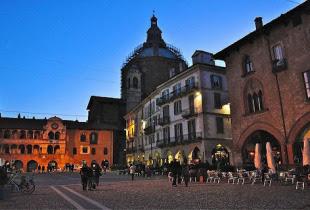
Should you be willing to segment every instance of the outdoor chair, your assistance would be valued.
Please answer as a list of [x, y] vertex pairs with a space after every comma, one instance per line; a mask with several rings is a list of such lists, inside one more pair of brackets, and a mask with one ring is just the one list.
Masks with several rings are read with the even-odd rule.
[[289, 175], [285, 178], [285, 182], [287, 182], [291, 181], [292, 183], [293, 184], [294, 184], [296, 177], [296, 175]]
[[228, 172], [228, 179], [227, 183], [228, 183], [232, 182], [230, 183], [235, 184], [235, 181], [239, 178], [236, 176], [234, 176], [232, 172]]
[[216, 181], [219, 185], [221, 178], [219, 176], [218, 172], [215, 172], [213, 179], [213, 182], [216, 183]]
[[265, 173], [264, 176], [264, 187], [267, 186], [265, 185], [269, 183], [269, 187], [270, 187], [272, 183], [272, 179], [270, 175], [271, 174]]
[[237, 184], [241, 183], [243, 186], [247, 177], [245, 176], [244, 176], [243, 172], [240, 172], [238, 175]]
[[257, 182], [262, 182], [262, 176], [261, 176], [258, 174], [256, 172], [252, 178], [252, 185], [253, 185]]
[[301, 187], [302, 190], [304, 190], [305, 182], [301, 181], [297, 181], [296, 184], [296, 190]]

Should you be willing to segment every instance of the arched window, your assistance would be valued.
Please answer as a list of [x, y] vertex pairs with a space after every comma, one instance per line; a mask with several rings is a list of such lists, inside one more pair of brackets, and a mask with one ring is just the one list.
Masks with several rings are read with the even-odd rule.
[[253, 69], [253, 65], [251, 60], [249, 56], [245, 56], [244, 61], [244, 74], [246, 74], [254, 71]]
[[83, 132], [83, 134], [81, 134], [80, 139], [81, 142], [86, 142], [86, 136]]
[[31, 130], [29, 130], [27, 134], [27, 138], [29, 139], [33, 139], [33, 131]]
[[51, 145], [50, 144], [47, 148], [47, 154], [53, 154], [53, 146]]
[[5, 130], [4, 133], [4, 137], [5, 139], [9, 139], [11, 137], [11, 133], [10, 130]]
[[59, 140], [60, 138], [60, 132], [56, 132], [55, 135], [55, 140]]
[[259, 105], [258, 96], [255, 92], [253, 95], [254, 105], [254, 112], [260, 111], [259, 110]]
[[55, 139], [55, 135], [54, 132], [50, 131], [48, 134], [48, 138], [51, 140]]
[[27, 145], [27, 154], [32, 154], [32, 145]]
[[253, 102], [252, 95], [250, 94], [248, 94], [248, 109], [249, 113], [253, 113], [254, 112], [253, 105], [254, 105]]
[[34, 135], [34, 139], [39, 139], [40, 137], [40, 131], [35, 131]]
[[135, 76], [133, 79], [133, 88], [138, 89], [138, 80]]
[[260, 89], [258, 95], [259, 106], [260, 110], [264, 110], [263, 101], [262, 92]]
[[60, 152], [60, 146], [58, 145], [57, 144], [54, 148], [54, 154], [59, 154]]
[[128, 78], [127, 85], [128, 90], [129, 89], [131, 85], [130, 82], [131, 84], [130, 78]]
[[90, 144], [97, 144], [98, 142], [98, 134], [94, 132], [93, 131], [90, 135]]
[[20, 154], [25, 154], [25, 146], [23, 145], [19, 145]]
[[20, 139], [25, 139], [26, 137], [26, 131], [25, 130], [21, 130], [20, 133]]

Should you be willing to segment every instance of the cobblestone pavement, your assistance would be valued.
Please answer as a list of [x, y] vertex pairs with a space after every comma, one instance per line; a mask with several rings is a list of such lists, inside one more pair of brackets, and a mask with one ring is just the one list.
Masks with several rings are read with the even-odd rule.
[[[33, 195], [28, 196], [18, 193], [13, 193], [8, 200], [0, 201], [0, 209], [254, 209], [310, 209], [310, 186], [307, 186], [305, 190], [295, 190], [295, 185], [283, 185], [276, 183], [269, 187], [265, 187], [261, 184], [249, 185], [251, 184], [240, 185], [223, 183], [217, 184], [192, 183], [187, 187], [180, 185], [173, 188], [166, 178], [161, 177], [157, 177], [150, 179], [146, 179], [139, 177], [132, 183], [129, 176], [122, 176], [110, 174], [102, 177], [100, 186], [94, 191], [82, 191], [77, 174], [54, 174], [49, 176], [42, 175], [37, 178], [38, 187]], [[49, 185], [48, 183], [54, 183]]]

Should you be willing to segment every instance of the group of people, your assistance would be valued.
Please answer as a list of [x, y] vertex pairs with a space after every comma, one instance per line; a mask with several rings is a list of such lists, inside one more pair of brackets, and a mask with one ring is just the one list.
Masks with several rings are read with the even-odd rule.
[[96, 188], [99, 184], [99, 179], [102, 174], [102, 170], [98, 163], [94, 161], [93, 161], [89, 167], [86, 162], [87, 161], [83, 161], [83, 164], [81, 170], [80, 168], [80, 173], [81, 177], [82, 187], [84, 191], [89, 190], [95, 190]]
[[175, 159], [170, 163], [170, 172], [168, 176], [172, 176], [172, 186], [176, 187], [178, 182], [178, 184], [181, 184], [182, 182], [182, 176], [186, 187], [188, 187], [188, 183], [190, 178], [189, 167], [187, 160], [184, 160], [184, 162], [181, 166], [180, 162]]

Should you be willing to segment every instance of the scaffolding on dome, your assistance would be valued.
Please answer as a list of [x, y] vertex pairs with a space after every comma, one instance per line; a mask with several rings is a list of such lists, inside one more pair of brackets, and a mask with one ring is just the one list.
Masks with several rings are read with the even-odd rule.
[[[144, 49], [143, 44], [140, 44], [128, 55], [126, 59], [123, 63], [121, 69], [122, 69], [129, 63], [137, 56], [140, 54], [143, 49]], [[181, 53], [180, 49], [177, 48], [170, 44], [166, 44], [166, 48], [172, 52], [172, 53], [176, 55], [176, 57], [182, 60], [188, 65], [187, 61], [186, 61]]]

